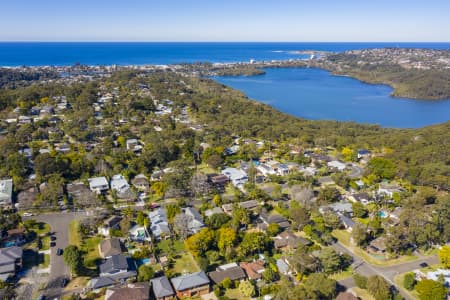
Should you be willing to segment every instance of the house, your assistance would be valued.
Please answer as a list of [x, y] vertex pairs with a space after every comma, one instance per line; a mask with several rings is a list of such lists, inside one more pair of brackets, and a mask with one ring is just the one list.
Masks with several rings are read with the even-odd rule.
[[150, 185], [147, 177], [143, 174], [138, 174], [138, 175], [134, 177], [132, 181], [131, 181], [133, 186], [137, 189], [144, 192], [148, 192], [150, 189]]
[[210, 179], [209, 179], [213, 186], [219, 190], [220, 191], [224, 191], [226, 185], [229, 181], [229, 178], [225, 175], [213, 175], [215, 176], [211, 176]]
[[136, 224], [137, 225], [135, 225], [129, 229], [129, 237], [132, 241], [141, 242], [149, 242], [151, 241], [151, 237], [148, 231], [145, 226], [141, 226]]
[[252, 280], [259, 280], [262, 278], [262, 274], [265, 270], [264, 263], [261, 259], [256, 261], [250, 262], [242, 262], [238, 265], [245, 270], [247, 277]]
[[446, 287], [449, 288], [450, 286], [450, 270], [448, 269], [438, 269], [435, 271], [431, 272], [427, 272], [426, 277], [428, 279], [440, 282], [440, 277], [443, 277], [445, 282]]
[[358, 298], [354, 295], [352, 293], [346, 292], [340, 292], [337, 296], [335, 300], [357, 300], [360, 298]]
[[27, 188], [20, 192], [17, 196], [17, 203], [14, 205], [20, 209], [26, 209], [32, 207], [33, 203], [37, 197], [38, 193], [39, 195], [39, 191], [36, 186], [32, 186]]
[[282, 176], [288, 175], [290, 171], [290, 167], [286, 164], [279, 163], [275, 165], [275, 168], [277, 175]]
[[222, 174], [228, 177], [232, 184], [237, 187], [241, 187], [248, 181], [248, 177], [247, 173], [240, 169], [232, 168], [227, 168], [221, 171]]
[[126, 299], [141, 300], [150, 300], [150, 287], [148, 283], [134, 283], [132, 284], [128, 284], [127, 286], [121, 287], [108, 288], [105, 293], [105, 300], [122, 300]]
[[299, 172], [303, 174], [305, 176], [315, 176], [315, 175], [317, 171], [317, 169], [313, 167], [305, 167], [307, 168], [301, 167], [299, 170]]
[[186, 297], [190, 298], [207, 294], [210, 292], [210, 281], [206, 274], [202, 271], [194, 273], [185, 275], [177, 277], [171, 279], [172, 284], [175, 290], [176, 294], [178, 298]]
[[386, 246], [386, 238], [383, 236], [381, 236], [371, 241], [368, 246], [368, 251], [372, 252], [372, 253], [384, 255], [386, 252], [387, 247]]
[[110, 183], [111, 185], [111, 189], [114, 191], [116, 191], [118, 197], [124, 197], [128, 192], [130, 188], [130, 187], [127, 181], [124, 177], [124, 176], [120, 174], [115, 174], [117, 175], [113, 175], [113, 176]]
[[99, 252], [100, 256], [104, 258], [108, 258], [114, 255], [122, 254], [122, 249], [120, 240], [116, 238], [109, 238], [111, 239], [106, 239], [102, 241], [99, 245]]
[[112, 229], [116, 230], [120, 228], [119, 227], [120, 221], [123, 219], [119, 216], [112, 215], [111, 217], [104, 221], [103, 225], [98, 228], [98, 230], [99, 234], [100, 234], [107, 237], [110, 236], [110, 230]]
[[237, 154], [240, 149], [240, 146], [238, 145], [234, 145], [230, 147], [225, 149], [224, 152], [225, 155], [230, 156], [236, 154]]
[[303, 245], [308, 246], [312, 244], [313, 243], [309, 240], [301, 237], [296, 236], [293, 232], [289, 231], [285, 231], [281, 233], [274, 237], [274, 247], [278, 249], [288, 247], [292, 249], [297, 249], [299, 245]]
[[366, 158], [370, 157], [371, 153], [369, 150], [365, 149], [359, 149], [357, 152], [357, 158], [359, 159]]
[[346, 230], [350, 232], [352, 231], [354, 226], [355, 226], [355, 222], [350, 218], [342, 214], [338, 213], [337, 215], [338, 215], [340, 219], [342, 224]]
[[126, 142], [126, 146], [127, 150], [135, 152], [137, 152], [141, 151], [143, 147], [140, 145], [138, 140], [136, 139], [127, 139]]
[[[237, 204], [238, 206], [247, 210], [252, 210], [250, 211], [256, 212], [257, 208], [259, 207], [259, 203], [255, 200], [251, 200], [247, 201], [241, 202]], [[223, 209], [225, 213], [231, 215], [233, 208], [233, 206], [236, 204], [230, 203], [222, 205], [222, 209]]]
[[6, 281], [10, 276], [14, 276], [16, 273], [22, 266], [23, 248], [16, 246], [4, 248], [0, 248], [0, 280]]
[[353, 213], [353, 208], [352, 203], [348, 202], [344, 202], [340, 201], [342, 202], [336, 202], [329, 205], [328, 206], [319, 208], [319, 210], [322, 214], [324, 210], [329, 209], [337, 213], [344, 215], [351, 216]]
[[382, 182], [379, 185], [378, 191], [377, 191], [379, 195], [386, 195], [391, 198], [393, 197], [394, 193], [400, 193], [402, 192], [402, 188], [399, 186], [395, 184], [391, 184]]
[[276, 260], [276, 265], [280, 274], [287, 275], [293, 275], [293, 273], [291, 267], [288, 262], [285, 258], [280, 258]]
[[371, 197], [366, 193], [357, 193], [350, 196], [356, 201], [360, 202], [365, 205], [366, 205], [371, 201]]
[[101, 194], [109, 190], [109, 185], [107, 179], [104, 177], [97, 177], [95, 178], [89, 178], [88, 181], [91, 192], [92, 191], [98, 194]]
[[284, 216], [277, 214], [272, 214], [262, 213], [259, 218], [263, 222], [258, 224], [258, 228], [264, 230], [271, 224], [278, 224], [281, 229], [286, 229], [290, 227], [290, 223], [289, 222]]
[[276, 171], [270, 166], [266, 164], [260, 163], [262, 164], [257, 165], [256, 168], [259, 172], [265, 176], [274, 175], [276, 175]]
[[32, 123], [32, 118], [28, 116], [24, 116], [22, 115], [18, 117], [18, 123], [21, 124], [28, 124]]
[[7, 207], [11, 207], [12, 205], [12, 199], [13, 183], [12, 179], [7, 179], [5, 180], [0, 180], [0, 206]]
[[345, 163], [335, 160], [328, 162], [327, 164], [329, 168], [335, 170], [340, 171], [344, 171], [346, 167]]
[[324, 176], [326, 177], [322, 177], [318, 178], [318, 181], [322, 187], [323, 186], [333, 185], [335, 184], [334, 180], [330, 177], [328, 176]]
[[223, 265], [216, 268], [216, 271], [211, 272], [208, 274], [214, 284], [220, 284], [223, 280], [227, 278], [233, 281], [240, 281], [245, 279], [246, 275], [243, 269], [236, 263], [228, 263], [230, 264]]
[[150, 229], [154, 237], [158, 240], [162, 239], [166, 239], [170, 237], [171, 233], [168, 221], [166, 209], [160, 207], [153, 211], [150, 211], [148, 215], [150, 220]]
[[216, 214], [220, 214], [224, 213], [223, 209], [219, 207], [214, 207], [214, 208], [206, 210], [204, 213], [205, 216], [207, 217], [211, 217], [211, 216]]
[[189, 229], [191, 233], [195, 234], [196, 233], [201, 229], [206, 226], [205, 225], [201, 216], [198, 211], [195, 208], [189, 207], [183, 209], [183, 213], [189, 217], [188, 229]]
[[116, 280], [125, 280], [131, 278], [136, 277], [137, 273], [136, 270], [136, 266], [132, 258], [121, 254], [116, 254], [118, 255], [113, 255], [105, 259], [103, 263], [99, 265], [99, 271], [100, 277], [110, 277]]
[[163, 277], [154, 278], [150, 280], [153, 296], [155, 300], [171, 300], [175, 299], [175, 293], [167, 277], [165, 276], [161, 276]]
[[77, 205], [83, 204], [85, 203], [81, 203], [83, 199], [95, 198], [96, 194], [86, 187], [82, 182], [78, 182], [78, 183], [67, 184], [66, 188], [69, 198], [76, 201], [77, 200], [81, 200]]

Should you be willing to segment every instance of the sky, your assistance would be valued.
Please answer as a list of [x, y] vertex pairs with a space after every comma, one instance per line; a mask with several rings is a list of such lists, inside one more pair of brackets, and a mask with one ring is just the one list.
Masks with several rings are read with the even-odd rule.
[[388, 42], [450, 42], [450, 0], [444, 0], [258, 0], [104, 0], [0, 0], [0, 41], [275, 41], [314, 42], [318, 41], [337, 42], [341, 41], [354, 42], [381, 41]]

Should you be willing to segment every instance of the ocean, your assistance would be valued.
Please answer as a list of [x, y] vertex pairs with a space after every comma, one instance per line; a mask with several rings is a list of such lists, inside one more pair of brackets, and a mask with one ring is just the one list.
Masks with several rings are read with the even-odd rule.
[[132, 65], [155, 64], [169, 64], [187, 62], [245, 62], [253, 59], [258, 61], [269, 60], [295, 59], [302, 57], [292, 52], [300, 50], [315, 50], [339, 52], [352, 49], [379, 48], [384, 47], [407, 47], [445, 49], [450, 49], [450, 43], [308, 43], [240, 43], [222, 42], [218, 43], [168, 42], [159, 43], [151, 42], [0, 42], [0, 66], [43, 66], [48, 65], [57, 66], [72, 65], [78, 63], [89, 65]]
[[[316, 69], [268, 69], [265, 75], [250, 77], [223, 77], [214, 79], [220, 82], [242, 91], [252, 98], [268, 104], [281, 111], [308, 119], [325, 120], [353, 121], [363, 123], [378, 124], [385, 127], [414, 128], [444, 122], [450, 120], [450, 100], [436, 101], [426, 101], [396, 98], [390, 97], [391, 88], [383, 85], [370, 85], [351, 78], [334, 76], [325, 71]], [[0, 66], [61, 66], [79, 63], [89, 65], [121, 65], [168, 64], [188, 62], [247, 62], [252, 59], [258, 61], [297, 59], [303, 57], [293, 52], [303, 50], [313, 50], [338, 52], [368, 48], [401, 47], [442, 49], [450, 50], [450, 43], [128, 43], [113, 42], [109, 43], [78, 42], [74, 43], [58, 42], [0, 42]]]

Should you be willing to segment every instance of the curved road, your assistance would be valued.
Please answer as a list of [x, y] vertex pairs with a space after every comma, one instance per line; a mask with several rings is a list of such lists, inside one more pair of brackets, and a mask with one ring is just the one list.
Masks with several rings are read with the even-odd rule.
[[[409, 295], [405, 293], [398, 287], [396, 285], [394, 281], [394, 277], [399, 274], [412, 271], [423, 267], [419, 266], [424, 263], [430, 265], [439, 263], [437, 255], [420, 258], [413, 261], [398, 264], [384, 267], [380, 266], [376, 266], [368, 263], [358, 256], [349, 250], [349, 249], [339, 242], [337, 242], [331, 246], [338, 252], [349, 254], [354, 259], [352, 264], [353, 270], [362, 275], [367, 276], [377, 275], [381, 276], [398, 290], [405, 299], [410, 299]], [[352, 278], [349, 278], [339, 281], [339, 283], [347, 288], [350, 288], [355, 286], [354, 282]]]
[[81, 219], [85, 217], [86, 213], [68, 212], [59, 212], [57, 213], [53, 213], [37, 215], [29, 218], [41, 222], [46, 222], [51, 228], [51, 230], [56, 238], [54, 247], [51, 247], [50, 264], [50, 273], [45, 292], [44, 295], [51, 299], [60, 297], [62, 293], [61, 283], [63, 278], [70, 278], [70, 270], [65, 264], [62, 256], [57, 256], [56, 252], [58, 248], [65, 249], [69, 244], [69, 223], [75, 219]]

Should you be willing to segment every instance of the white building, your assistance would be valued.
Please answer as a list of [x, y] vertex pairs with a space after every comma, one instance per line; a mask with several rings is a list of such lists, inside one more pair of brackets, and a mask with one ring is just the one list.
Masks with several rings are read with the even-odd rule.
[[122, 194], [128, 191], [130, 187], [130, 186], [125, 178], [120, 174], [116, 174], [115, 176], [114, 174], [111, 180], [111, 189], [115, 191], [120, 194]]
[[104, 177], [95, 177], [97, 178], [92, 178], [88, 179], [90, 190], [98, 194], [108, 191], [109, 187], [109, 185], [107, 179]]
[[329, 167], [333, 169], [335, 169], [339, 171], [344, 171], [346, 167], [345, 163], [344, 163], [336, 160], [332, 160], [334, 161], [331, 161], [327, 163], [328, 167]]
[[0, 206], [12, 206], [12, 191], [13, 183], [12, 179], [7, 179], [5, 180], [0, 180]]
[[221, 171], [221, 173], [226, 176], [227, 176], [234, 186], [239, 187], [237, 186], [242, 186], [248, 181], [248, 177], [247, 173], [240, 169], [232, 168], [227, 168]]

